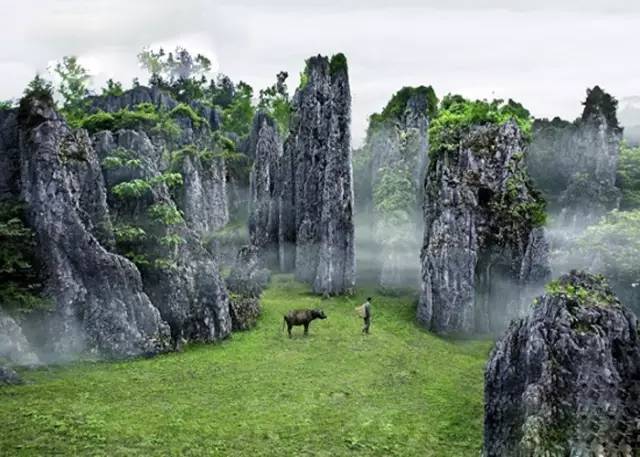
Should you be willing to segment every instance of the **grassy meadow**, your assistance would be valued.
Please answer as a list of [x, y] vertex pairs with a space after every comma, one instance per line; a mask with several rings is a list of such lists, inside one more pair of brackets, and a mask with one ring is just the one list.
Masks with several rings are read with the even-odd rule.
[[[125, 362], [82, 363], [21, 372], [28, 385], [0, 388], [0, 456], [48, 456], [52, 455], [127, 456], [479, 456], [482, 442], [483, 371], [492, 343], [486, 340], [446, 340], [419, 329], [414, 322], [415, 298], [411, 296], [384, 297], [364, 288], [355, 296], [322, 300], [287, 275], [276, 275], [263, 297], [264, 312], [255, 330], [238, 334], [218, 345], [193, 345], [184, 352]], [[329, 319], [312, 322], [309, 337], [302, 337], [302, 327], [295, 327], [292, 340], [282, 330], [282, 314], [290, 308], [322, 307]], [[361, 335], [362, 322], [353, 310], [367, 294], [374, 296], [371, 335]]]

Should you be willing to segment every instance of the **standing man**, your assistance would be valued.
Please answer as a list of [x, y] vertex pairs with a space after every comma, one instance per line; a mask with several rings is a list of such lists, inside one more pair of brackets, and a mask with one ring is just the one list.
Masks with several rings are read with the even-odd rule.
[[364, 326], [362, 330], [362, 333], [367, 334], [369, 334], [369, 330], [371, 321], [371, 302], [372, 298], [368, 297], [365, 302], [362, 306], [362, 315], [364, 322]]

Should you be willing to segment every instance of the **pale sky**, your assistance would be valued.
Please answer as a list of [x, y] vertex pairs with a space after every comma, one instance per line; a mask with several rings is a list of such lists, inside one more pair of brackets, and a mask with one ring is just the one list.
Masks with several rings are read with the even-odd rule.
[[586, 87], [599, 84], [618, 98], [640, 94], [640, 0], [540, 0], [528, 2], [517, 0], [462, 0], [332, 1], [184, 0], [0, 0], [3, 19], [0, 31], [0, 99], [17, 97], [36, 71], [44, 71], [49, 63], [65, 55], [77, 55], [93, 74], [96, 89], [109, 77], [129, 82], [135, 76], [143, 77], [135, 56], [144, 45], [183, 46], [211, 57], [217, 70], [228, 74], [234, 81], [245, 80], [257, 90], [273, 83], [280, 69], [290, 72], [289, 87], [295, 87], [306, 58], [312, 55], [345, 52], [349, 62], [353, 107], [353, 142], [356, 147], [364, 136], [368, 115], [382, 108], [394, 92], [406, 85], [433, 85], [439, 97], [451, 91], [473, 98], [515, 98], [539, 117], [577, 118]]

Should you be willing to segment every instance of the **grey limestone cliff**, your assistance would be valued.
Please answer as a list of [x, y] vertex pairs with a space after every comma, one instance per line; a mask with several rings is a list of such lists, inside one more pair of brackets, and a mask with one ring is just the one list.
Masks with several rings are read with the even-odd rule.
[[485, 401], [484, 448], [486, 457], [581, 456], [607, 456], [636, 457], [640, 449], [640, 345], [637, 318], [620, 303], [602, 277], [572, 272], [549, 285], [547, 294], [536, 300], [532, 314], [525, 319], [514, 322], [493, 350], [485, 371]]
[[[113, 240], [112, 227], [106, 201], [106, 191], [97, 156], [85, 131], [71, 130], [52, 107], [51, 101], [26, 98], [21, 103], [17, 118], [18, 145], [20, 170], [19, 182], [20, 198], [25, 202], [29, 225], [36, 234], [38, 255], [46, 278], [45, 294], [53, 299], [54, 306], [38, 338], [43, 340], [46, 356], [62, 358], [82, 352], [119, 357], [164, 351], [168, 346], [168, 328], [143, 290], [139, 272], [130, 260], [108, 251]], [[16, 151], [15, 145], [3, 145], [0, 149], [2, 153]]]
[[541, 225], [544, 220], [544, 205], [531, 187], [522, 163], [526, 143], [518, 126], [513, 120], [502, 125], [492, 124], [471, 127], [451, 150], [441, 151], [432, 159], [426, 181], [425, 204], [425, 233], [421, 257], [422, 267], [422, 289], [417, 312], [418, 321], [426, 327], [438, 332], [494, 332], [503, 329], [511, 318], [523, 313], [523, 303], [529, 300], [527, 294], [544, 283], [549, 275], [548, 248]]
[[319, 56], [308, 59], [305, 74], [306, 82], [297, 90], [293, 100], [293, 110], [289, 138], [285, 145], [282, 172], [280, 196], [285, 200], [281, 209], [283, 232], [281, 242], [285, 247], [290, 241], [288, 237], [295, 236], [295, 268], [296, 278], [311, 283], [314, 292], [325, 295], [343, 293], [352, 290], [355, 284], [355, 261], [352, 170], [350, 142], [351, 97], [345, 56], [338, 54], [330, 59]]

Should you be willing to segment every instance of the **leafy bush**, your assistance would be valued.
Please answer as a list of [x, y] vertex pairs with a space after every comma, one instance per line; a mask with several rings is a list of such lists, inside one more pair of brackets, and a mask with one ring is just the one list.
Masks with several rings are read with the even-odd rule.
[[334, 75], [342, 71], [348, 71], [347, 63], [347, 59], [343, 53], [339, 53], [332, 56], [329, 63], [330, 69], [330, 75]]
[[7, 310], [17, 312], [27, 312], [37, 309], [45, 309], [51, 307], [51, 302], [42, 296], [43, 285], [39, 279], [38, 269], [36, 263], [35, 251], [36, 243], [34, 233], [24, 224], [23, 209], [21, 204], [15, 201], [0, 202], [0, 306]]
[[152, 188], [150, 183], [144, 179], [134, 179], [134, 180], [122, 182], [114, 186], [111, 191], [117, 198], [122, 199], [128, 199], [139, 198], [146, 194]]
[[115, 119], [113, 114], [102, 111], [99, 111], [86, 117], [80, 122], [80, 126], [85, 129], [92, 133], [100, 131], [109, 130], [115, 130]]
[[165, 225], [174, 225], [179, 224], [184, 222], [182, 214], [173, 204], [165, 203], [157, 203], [148, 208], [148, 214], [152, 219]]
[[139, 242], [145, 240], [147, 237], [146, 231], [140, 227], [123, 224], [118, 224], [114, 226], [114, 235], [117, 243], [124, 243]]
[[110, 78], [107, 82], [105, 87], [102, 88], [102, 97], [113, 96], [123, 96], [124, 92], [122, 85], [122, 83], [115, 81]]
[[166, 172], [162, 174], [155, 177], [150, 180], [150, 183], [153, 185], [165, 184], [169, 189], [174, 188], [183, 185], [183, 178], [180, 173], [172, 172]]
[[158, 240], [161, 245], [171, 249], [175, 248], [182, 244], [186, 243], [186, 240], [181, 236], [177, 234], [169, 234], [162, 237]]
[[598, 275], [594, 277], [598, 280], [598, 288], [589, 289], [577, 283], [571, 283], [566, 276], [552, 281], [545, 286], [545, 293], [552, 295], [556, 295], [566, 297], [566, 299], [582, 306], [592, 306], [605, 307], [617, 300], [611, 292], [603, 275]]
[[300, 72], [300, 80], [298, 88], [300, 90], [304, 89], [308, 84], [309, 82], [309, 76], [306, 69], [304, 71]]
[[158, 111], [156, 107], [149, 103], [143, 103], [136, 106], [134, 110], [124, 109], [118, 111], [114, 113], [108, 113], [99, 111], [86, 117], [79, 121], [79, 126], [87, 130], [91, 133], [106, 130], [115, 131], [121, 129], [147, 129], [154, 132], [166, 135], [169, 138], [176, 138], [180, 133], [180, 129], [175, 120], [171, 118], [169, 114]]
[[405, 87], [393, 95], [393, 96], [381, 113], [375, 113], [370, 118], [371, 124], [381, 123], [390, 119], [401, 119], [404, 114], [408, 101], [413, 97], [425, 97], [427, 101], [427, 115], [431, 120], [436, 116], [438, 109], [438, 99], [432, 86], [419, 86], [417, 87]]
[[179, 170], [186, 156], [194, 159], [199, 159], [203, 161], [211, 161], [216, 157], [220, 157], [220, 155], [208, 149], [200, 149], [193, 144], [190, 144], [173, 152], [170, 154], [171, 170]]
[[195, 128], [199, 128], [204, 125], [208, 125], [208, 121], [194, 111], [192, 107], [184, 103], [180, 103], [168, 113], [171, 118], [184, 117], [189, 118]]
[[133, 169], [142, 167], [142, 161], [136, 158], [132, 158], [126, 151], [123, 154], [122, 150], [117, 149], [112, 155], [105, 157], [102, 161], [102, 165], [105, 169], [109, 170], [117, 168], [128, 168]]
[[237, 86], [232, 103], [223, 111], [223, 127], [225, 131], [234, 133], [239, 137], [244, 137], [249, 133], [253, 117], [255, 113], [255, 109], [252, 103], [253, 91], [252, 87], [244, 82], [240, 82]]
[[12, 100], [0, 100], [0, 111], [7, 110], [8, 110], [14, 107], [14, 101]]
[[58, 91], [62, 98], [63, 104], [61, 111], [71, 126], [78, 127], [85, 114], [88, 107], [87, 97], [89, 94], [88, 85], [91, 78], [87, 69], [83, 67], [75, 56], [65, 56], [62, 60], [57, 63], [54, 68], [55, 73], [59, 76], [60, 80], [58, 87]]
[[490, 102], [483, 100], [469, 101], [458, 95], [447, 95], [443, 100], [441, 108], [437, 116], [432, 122], [429, 129], [430, 147], [430, 155], [433, 159], [442, 153], [456, 151], [463, 137], [475, 126], [491, 124], [502, 125], [512, 120], [516, 122], [525, 137], [530, 139], [532, 124], [530, 114], [523, 106], [511, 100], [505, 104], [501, 99]]
[[631, 148], [626, 143], [621, 144], [617, 175], [617, 187], [619, 187], [622, 193], [622, 198], [619, 209], [626, 210], [636, 209], [640, 208], [640, 147]]
[[379, 171], [380, 178], [373, 194], [373, 199], [376, 210], [380, 213], [384, 215], [385, 219], [391, 218], [394, 222], [408, 222], [410, 214], [415, 210], [416, 202], [416, 189], [411, 171], [407, 169], [397, 170], [386, 168]]
[[36, 74], [33, 80], [29, 82], [23, 94], [23, 98], [20, 103], [24, 108], [24, 102], [28, 99], [45, 100], [53, 105], [53, 86], [51, 82], [41, 78], [39, 74]]
[[596, 85], [593, 89], [587, 89], [587, 98], [583, 104], [584, 108], [581, 121], [586, 122], [590, 120], [595, 116], [600, 115], [604, 116], [609, 126], [615, 130], [621, 131], [617, 116], [618, 101], [616, 99]]
[[280, 135], [283, 137], [287, 135], [289, 130], [289, 126], [292, 108], [287, 90], [286, 81], [288, 74], [287, 72], [280, 72], [277, 76], [277, 82], [272, 86], [260, 91], [260, 99], [258, 108], [270, 114], [276, 122]]
[[588, 228], [580, 238], [577, 243], [580, 253], [587, 258], [599, 258], [601, 271], [611, 279], [628, 286], [632, 284], [640, 283], [640, 264], [638, 260], [640, 256], [640, 211], [613, 211], [598, 224]]

